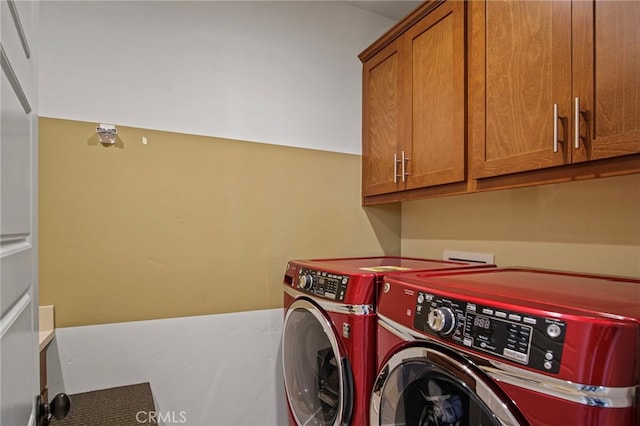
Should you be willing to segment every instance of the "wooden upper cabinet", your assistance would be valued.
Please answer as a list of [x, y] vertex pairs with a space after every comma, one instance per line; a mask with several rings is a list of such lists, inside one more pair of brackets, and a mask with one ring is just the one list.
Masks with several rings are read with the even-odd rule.
[[403, 60], [395, 42], [385, 48], [369, 61], [364, 64], [363, 73], [363, 138], [366, 142], [363, 147], [363, 162], [362, 167], [363, 191], [364, 195], [381, 194], [395, 191], [397, 187], [397, 173], [398, 165], [395, 158], [400, 139], [404, 136], [399, 133], [403, 130], [401, 123], [401, 81]]
[[360, 55], [363, 62], [363, 197], [371, 196], [456, 182], [465, 181], [465, 4], [461, 1], [427, 2], [402, 23]]
[[640, 152], [640, 26], [636, 25], [640, 17], [640, 1], [501, 1], [470, 1], [470, 32], [469, 99], [473, 164], [472, 178], [478, 179]]
[[464, 2], [456, 1], [448, 1], [406, 32], [404, 40], [410, 52], [412, 66], [406, 78], [410, 92], [411, 105], [410, 136], [403, 140], [400, 156], [405, 151], [406, 190], [463, 181], [465, 177], [465, 88]]
[[[564, 1], [470, 1], [471, 36], [470, 47], [470, 107], [473, 148], [473, 177], [478, 178], [512, 173], [564, 164], [567, 158], [566, 143], [566, 123], [560, 117], [570, 115], [571, 55], [571, 3]], [[554, 128], [557, 122], [558, 140], [554, 143]], [[554, 105], [557, 105], [558, 118], [554, 121]]]
[[573, 5], [573, 87], [574, 115], [578, 105], [578, 117], [574, 117], [573, 124], [579, 123], [578, 140], [574, 134], [574, 149], [573, 162], [578, 162], [620, 156], [640, 152], [640, 24], [640, 1], [604, 1], [588, 2], [576, 1]]

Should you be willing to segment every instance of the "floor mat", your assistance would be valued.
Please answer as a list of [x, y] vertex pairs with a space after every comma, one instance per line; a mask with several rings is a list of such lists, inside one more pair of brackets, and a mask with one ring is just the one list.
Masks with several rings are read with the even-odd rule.
[[69, 395], [71, 402], [71, 409], [66, 418], [59, 420], [52, 418], [50, 426], [126, 426], [155, 425], [155, 407], [149, 382], [138, 384]]

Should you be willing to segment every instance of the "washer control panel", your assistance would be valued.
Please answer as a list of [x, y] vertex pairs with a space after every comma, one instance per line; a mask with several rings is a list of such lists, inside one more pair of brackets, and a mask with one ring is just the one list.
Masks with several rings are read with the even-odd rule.
[[444, 297], [427, 292], [417, 292], [414, 327], [418, 330], [455, 344], [470, 348], [516, 362], [547, 373], [558, 373], [566, 334], [566, 322], [557, 319], [526, 314], [494, 307], [467, 302], [463, 300]]
[[345, 296], [349, 278], [347, 275], [334, 274], [323, 271], [313, 270], [301, 267], [298, 271], [298, 277], [295, 286], [298, 290], [314, 295], [323, 297], [338, 301], [343, 301]]

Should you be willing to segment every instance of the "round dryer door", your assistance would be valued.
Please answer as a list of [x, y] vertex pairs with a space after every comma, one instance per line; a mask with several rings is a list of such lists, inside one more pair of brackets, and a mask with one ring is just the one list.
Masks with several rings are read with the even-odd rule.
[[290, 410], [299, 425], [339, 425], [348, 424], [351, 415], [352, 385], [351, 370], [347, 358], [343, 357], [333, 326], [326, 315], [315, 304], [300, 298], [290, 305], [284, 320], [283, 333], [283, 368], [287, 397]]
[[526, 424], [519, 413], [512, 412], [508, 407], [513, 405], [482, 373], [456, 354], [441, 349], [424, 347], [408, 347], [395, 354], [382, 369], [376, 381], [372, 395], [370, 415], [372, 425], [456, 426], [500, 426], [507, 425], [518, 426]]

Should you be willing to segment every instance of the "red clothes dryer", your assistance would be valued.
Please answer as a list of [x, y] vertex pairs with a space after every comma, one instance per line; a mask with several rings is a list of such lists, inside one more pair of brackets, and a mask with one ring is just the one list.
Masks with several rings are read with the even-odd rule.
[[370, 406], [371, 425], [475, 425], [632, 426], [640, 424], [638, 401], [640, 378], [640, 280], [636, 279], [519, 268], [497, 268], [472, 271], [460, 271], [433, 276], [417, 273], [386, 276], [378, 307], [377, 339], [379, 363]]
[[375, 349], [376, 321], [375, 310], [378, 286], [384, 275], [390, 272], [417, 270], [442, 271], [479, 266], [472, 263], [393, 257], [374, 257], [368, 258], [297, 260], [289, 262], [284, 277], [284, 319], [282, 343], [283, 368], [285, 387], [291, 425], [368, 425], [369, 399], [375, 373], [376, 355]]

